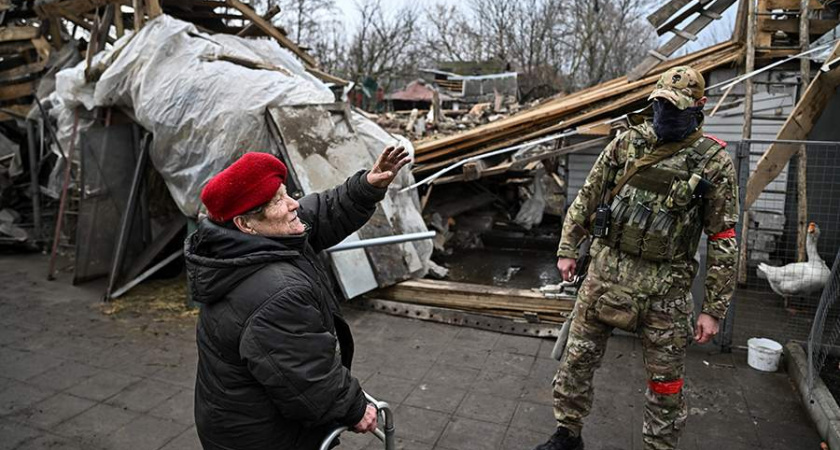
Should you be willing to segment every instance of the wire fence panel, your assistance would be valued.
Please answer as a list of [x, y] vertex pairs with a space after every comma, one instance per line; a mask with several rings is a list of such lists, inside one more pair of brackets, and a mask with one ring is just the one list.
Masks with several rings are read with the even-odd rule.
[[[744, 346], [751, 337], [767, 337], [783, 344], [792, 339], [805, 341], [809, 337], [824, 289], [830, 278], [830, 270], [826, 262], [832, 262], [840, 247], [840, 143], [806, 143], [804, 160], [797, 154], [787, 163], [777, 178], [767, 186], [746, 214], [742, 210], [742, 228], [740, 239], [745, 241], [739, 259], [739, 281], [733, 301], [733, 309], [726, 333], [731, 345]], [[754, 172], [758, 161], [773, 142], [753, 141], [740, 143], [737, 158], [742, 167], [742, 176], [748, 160], [750, 174]], [[800, 201], [803, 194], [807, 201]]]
[[[840, 252], [838, 252], [834, 262], [829, 281], [823, 291], [820, 303], [813, 324], [807, 347], [809, 364], [808, 381], [809, 397], [813, 391], [816, 378], [821, 376], [827, 385], [836, 390], [840, 385], [840, 353], [840, 349], [837, 345], [840, 338], [840, 301]], [[832, 364], [826, 365], [830, 355]]]

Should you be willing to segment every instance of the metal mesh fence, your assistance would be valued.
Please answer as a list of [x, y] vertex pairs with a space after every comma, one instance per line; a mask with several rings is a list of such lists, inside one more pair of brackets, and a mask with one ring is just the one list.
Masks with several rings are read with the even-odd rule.
[[[766, 187], [747, 213], [742, 211], [741, 251], [739, 262], [738, 287], [735, 293], [729, 335], [733, 346], [744, 346], [751, 337], [766, 337], [784, 343], [792, 339], [805, 341], [809, 336], [820, 302], [820, 297], [829, 279], [830, 271], [826, 261], [831, 262], [840, 247], [840, 143], [804, 143], [805, 159], [796, 154], [785, 166], [777, 178]], [[747, 176], [755, 171], [758, 161], [773, 142], [767, 141], [740, 142], [737, 155], [741, 176], [741, 191], [745, 190]]]
[[[821, 300], [815, 317], [808, 343], [808, 354], [809, 366], [808, 379], [809, 393], [813, 391], [816, 378], [821, 376], [827, 385], [835, 392], [840, 388], [840, 369], [838, 365], [840, 361], [840, 348], [837, 344], [840, 339], [840, 251], [838, 251], [831, 272], [830, 278], [822, 294]], [[830, 356], [832, 364], [826, 364]]]

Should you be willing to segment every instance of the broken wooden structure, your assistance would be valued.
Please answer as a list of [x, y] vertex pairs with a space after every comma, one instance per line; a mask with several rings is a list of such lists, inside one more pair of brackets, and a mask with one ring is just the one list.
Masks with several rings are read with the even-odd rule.
[[[471, 185], [489, 177], [500, 183], [516, 182], [532, 175], [537, 166], [518, 163], [505, 151], [556, 138], [556, 144], [533, 153], [547, 155], [579, 152], [587, 140], [602, 146], [611, 134], [625, 123], [620, 117], [642, 108], [660, 73], [675, 65], [691, 65], [706, 75], [726, 69], [743, 72], [745, 58], [750, 60], [748, 73], [774, 63], [782, 69], [805, 67], [810, 61], [781, 60], [804, 51], [813, 40], [839, 24], [836, 12], [825, 14], [825, 5], [811, 0], [758, 0], [754, 12], [748, 14], [748, 1], [739, 1], [735, 32], [730, 40], [682, 57], [671, 59], [667, 58], [684, 44], [695, 39], [698, 32], [711, 23], [736, 2], [732, 0], [671, 0], [648, 17], [660, 35], [672, 33], [672, 38], [659, 49], [653, 51], [628, 76], [609, 81], [578, 92], [555, 98], [511, 116], [453, 135], [416, 141], [416, 164], [412, 171], [420, 178], [427, 177], [428, 187], [423, 196], [423, 205], [432, 204], [442, 185], [457, 183]], [[804, 139], [810, 127], [836, 90], [837, 58], [836, 51], [812, 82], [802, 69], [804, 88], [794, 113], [788, 117], [778, 139]], [[770, 148], [750, 180], [747, 196], [749, 204], [797, 151], [800, 146], [776, 144]], [[745, 126], [753, 120], [751, 100], [746, 102], [740, 85], [725, 102], [727, 96], [707, 106], [722, 111], [746, 105]], [[548, 313], [537, 312], [538, 306], [523, 300], [515, 311], [493, 312], [520, 321], [535, 317], [544, 322], [553, 322]], [[421, 296], [415, 284], [401, 284], [381, 293], [388, 301], [415, 304], [409, 298]], [[520, 298], [517, 293], [496, 291], [484, 285], [459, 285], [459, 290], [488, 298], [480, 303], [493, 304], [494, 298]], [[445, 306], [475, 314], [488, 314], [481, 306], [467, 305], [458, 296], [425, 306], [439, 308]], [[756, 85], [784, 84], [789, 82], [767, 77], [768, 81], [757, 81]], [[748, 43], [748, 15], [755, 20]], [[382, 305], [382, 309], [398, 310], [400, 306]], [[805, 223], [806, 211], [799, 211], [800, 221]], [[802, 183], [800, 198], [806, 198]], [[748, 97], [754, 88], [747, 86]], [[749, 128], [743, 134], [749, 138]], [[570, 200], [574, 192], [567, 191]]]

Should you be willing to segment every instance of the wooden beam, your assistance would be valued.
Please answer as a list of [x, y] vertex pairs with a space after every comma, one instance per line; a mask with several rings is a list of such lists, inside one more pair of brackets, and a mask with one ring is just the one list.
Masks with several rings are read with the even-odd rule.
[[226, 0], [227, 4], [241, 12], [244, 16], [258, 27], [269, 36], [275, 39], [283, 46], [299, 57], [305, 64], [314, 68], [318, 66], [317, 62], [314, 58], [303, 51], [300, 47], [285, 36], [276, 28], [260, 16], [252, 9], [238, 0]]
[[[89, 31], [93, 36], [94, 30], [94, 25], [77, 16], [68, 13], [63, 16], [63, 18]], [[107, 42], [112, 44], [116, 41], [109, 36], [106, 37]]]
[[[250, 36], [261, 35], [259, 27], [253, 22], [251, 22], [240, 31], [237, 34], [237, 36], [244, 37]], [[268, 10], [262, 17], [265, 21], [270, 22], [281, 10], [279, 6], [275, 4], [271, 6]], [[285, 32], [282, 34], [286, 34]]]
[[[800, 0], [763, 0], [766, 10], [769, 11], [778, 9], [789, 10], [801, 10], [801, 5]], [[813, 10], [821, 10], [825, 7], [817, 0], [806, 0], [808, 3], [808, 9]]]
[[[833, 96], [840, 82], [840, 67], [835, 67], [827, 72], [819, 71], [777, 134], [776, 140], [805, 140]], [[779, 175], [792, 156], [798, 152], [799, 145], [773, 143], [765, 152], [759, 161], [755, 171], [751, 175], [748, 181], [745, 203], [745, 208], [752, 206], [766, 186]], [[834, 47], [827, 60], [832, 60], [840, 55], [840, 41]]]
[[[807, 258], [806, 246], [807, 242], [808, 216], [807, 183], [807, 145], [801, 145], [798, 152], [797, 171], [797, 261], [804, 262]], [[800, 0], [800, 23], [799, 38], [800, 50], [805, 51], [810, 47], [809, 29], [811, 21], [809, 20], [810, 10], [809, 0]], [[804, 93], [810, 83], [810, 58], [800, 58], [800, 64], [801, 88], [800, 93]]]
[[540, 318], [561, 323], [574, 306], [574, 299], [548, 299], [543, 294], [526, 289], [516, 289], [475, 284], [421, 279], [404, 281], [393, 286], [375, 291], [372, 295], [379, 298], [407, 303], [450, 308], [509, 317], [522, 317], [523, 312], [539, 313]]
[[26, 82], [15, 84], [0, 86], [0, 101], [4, 101], [13, 100], [31, 95], [34, 93], [36, 86], [35, 80]]
[[145, 13], [144, 4], [143, 0], [132, 0], [132, 5], [134, 12], [134, 29], [135, 33], [139, 32], [143, 25], [145, 20]]
[[148, 9], [148, 13], [151, 20], [163, 14], [163, 12], [159, 0], [146, 0], [146, 4]]
[[0, 27], [0, 42], [18, 41], [25, 40], [30, 40], [40, 36], [40, 28], [29, 26], [13, 26], [11, 27]]
[[344, 86], [348, 85], [350, 82], [339, 77], [324, 72], [317, 68], [307, 66], [306, 69], [309, 73], [323, 81], [332, 83], [337, 85]]
[[702, 10], [707, 4], [698, 1], [689, 8], [657, 28], [656, 32], [660, 36], [672, 30], [686, 19], [692, 15]]
[[671, 0], [662, 6], [647, 17], [648, 22], [655, 28], [660, 28], [668, 19], [694, 0]]
[[34, 49], [33, 41], [14, 41], [0, 44], [0, 56], [9, 55], [15, 55], [23, 53]]
[[[759, 28], [759, 32], [766, 32], [773, 33], [777, 31], [781, 31], [790, 34], [799, 34], [801, 31], [799, 18], [779, 19], [771, 19], [764, 17]], [[836, 19], [810, 19], [809, 28], [809, 35], [820, 36], [834, 29], [840, 22]]]
[[5, 106], [0, 107], [0, 122], [5, 121], [22, 119], [26, 117], [28, 113], [31, 108], [31, 104], [18, 104]]
[[62, 36], [62, 31], [63, 31], [60, 17], [53, 17], [41, 23], [45, 25], [48, 23], [47, 29], [49, 29], [50, 43], [54, 49], [60, 49], [64, 44], [64, 40]]
[[40, 18], [46, 18], [58, 16], [63, 16], [66, 12], [78, 16], [96, 9], [104, 7], [110, 4], [129, 4], [129, 0], [60, 0], [62, 1], [44, 2], [37, 2], [35, 9]]
[[[628, 75], [629, 81], [636, 81], [645, 75], [662, 62], [658, 57], [649, 55], [642, 60], [642, 62], [632, 69]], [[674, 35], [668, 42], [656, 50], [656, 53], [666, 56], [670, 56], [677, 50], [690, 40], [685, 37], [680, 35]], [[695, 36], [714, 20], [711, 16], [701, 14], [686, 26], [682, 31]], [[718, 14], [722, 14], [737, 0], [716, 0], [706, 11]]]
[[746, 36], [747, 11], [748, 7], [748, 0], [739, 0], [739, 3], [735, 20], [735, 25], [731, 42], [744, 43]]
[[125, 26], [124, 17], [120, 6], [119, 4], [115, 11], [114, 23], [116, 32], [116, 35], [118, 39], [124, 36], [125, 30]]
[[47, 60], [43, 59], [36, 62], [16, 67], [15, 68], [0, 72], [0, 82], [6, 82], [25, 77], [43, 71], [46, 66]]
[[[748, 246], [750, 227], [750, 215], [749, 206], [745, 206], [743, 210], [741, 238], [737, 272], [738, 276], [738, 283], [742, 284], [746, 283], [747, 277]], [[755, 42], [757, 21], [756, 20], [756, 8], [755, 4], [752, 0], [748, 0], [749, 4], [747, 15], [746, 56], [746, 62], [745, 73], [750, 73], [754, 71], [755, 57]], [[751, 136], [752, 124], [754, 86], [753, 88], [753, 78], [748, 78], [745, 82], [744, 114], [742, 130], [742, 139], [749, 139]], [[747, 160], [749, 164], [749, 158]]]

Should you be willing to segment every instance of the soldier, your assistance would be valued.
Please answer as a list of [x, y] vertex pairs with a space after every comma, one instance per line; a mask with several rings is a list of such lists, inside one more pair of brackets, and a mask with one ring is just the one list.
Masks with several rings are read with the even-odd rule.
[[[577, 247], [591, 231], [593, 235], [590, 270], [580, 289], [572, 316], [568, 342], [553, 383], [554, 413], [559, 426], [553, 436], [536, 450], [583, 450], [582, 421], [591, 409], [593, 397], [592, 378], [603, 357], [608, 338], [615, 327], [638, 334], [642, 340], [644, 361], [648, 377], [643, 432], [645, 450], [675, 449], [688, 414], [683, 391], [685, 351], [691, 340], [704, 344], [718, 333], [719, 321], [724, 318], [733, 291], [737, 248], [734, 229], [739, 215], [736, 172], [724, 142], [702, 133], [705, 81], [700, 73], [689, 67], [675, 67], [663, 73], [651, 95], [653, 116], [631, 116], [631, 128], [617, 136], [602, 152], [566, 216], [558, 251], [558, 268], [566, 281], [576, 272]], [[695, 323], [690, 287], [699, 266], [695, 256], [702, 231], [708, 236], [707, 277], [705, 283], [705, 301]]]

